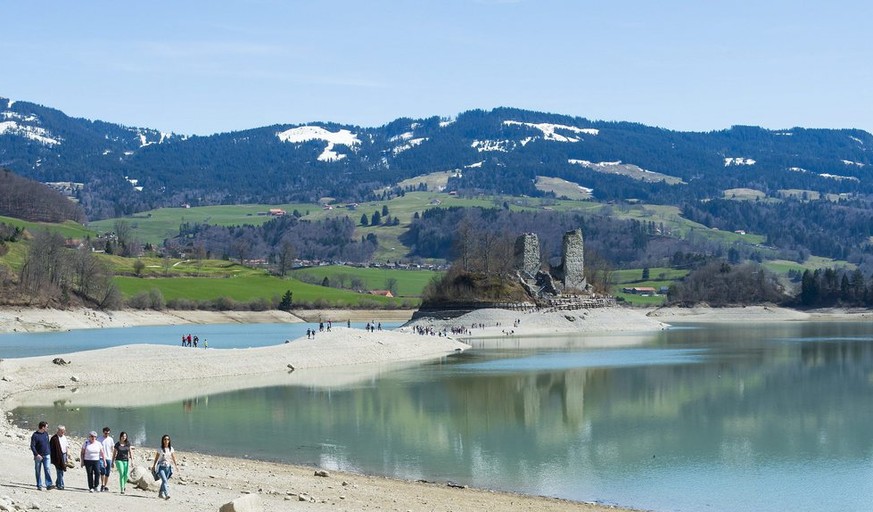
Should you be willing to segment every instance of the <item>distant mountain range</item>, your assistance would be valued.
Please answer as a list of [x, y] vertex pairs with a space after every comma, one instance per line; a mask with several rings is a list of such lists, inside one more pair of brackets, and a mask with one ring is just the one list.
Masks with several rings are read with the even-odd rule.
[[681, 205], [685, 201], [713, 199], [750, 189], [763, 198], [797, 194], [846, 198], [873, 193], [873, 137], [867, 131], [794, 128], [774, 131], [745, 125], [708, 133], [680, 132], [628, 122], [603, 122], [562, 115], [507, 108], [466, 111], [455, 118], [399, 119], [380, 127], [362, 127], [323, 122], [300, 125], [278, 125], [207, 136], [187, 136], [70, 117], [57, 110], [27, 102], [0, 98], [0, 166], [39, 181], [83, 183], [71, 188], [91, 219], [111, 217], [162, 206], [232, 203], [283, 203], [291, 201], [315, 201], [323, 197], [359, 201], [377, 198], [376, 192], [410, 178], [439, 171], [454, 171], [446, 189], [460, 192], [539, 196], [555, 194], [536, 185], [546, 178], [564, 180], [602, 201], [632, 199], [653, 203]]

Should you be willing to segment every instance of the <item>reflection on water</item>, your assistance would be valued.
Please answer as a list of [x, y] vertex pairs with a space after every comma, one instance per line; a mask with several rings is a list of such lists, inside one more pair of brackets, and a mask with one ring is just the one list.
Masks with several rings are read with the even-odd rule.
[[18, 421], [36, 421], [45, 416], [79, 434], [105, 424], [131, 432], [135, 443], [154, 445], [161, 434], [171, 432], [180, 448], [413, 478], [456, 481], [474, 485], [585, 500], [598, 500], [653, 510], [867, 510], [873, 497], [873, 330], [870, 324], [788, 324], [755, 326], [711, 326], [660, 332], [641, 347], [604, 349], [556, 347], [510, 348], [477, 349], [437, 364], [397, 371], [345, 388], [269, 387], [207, 396], [155, 406], [127, 409], [104, 407], [73, 410], [21, 408], [14, 411]]

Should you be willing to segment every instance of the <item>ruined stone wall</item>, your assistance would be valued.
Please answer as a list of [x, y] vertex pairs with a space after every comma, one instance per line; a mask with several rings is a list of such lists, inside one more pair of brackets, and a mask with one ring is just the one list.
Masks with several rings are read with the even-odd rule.
[[534, 276], [540, 268], [540, 250], [538, 236], [534, 233], [525, 233], [516, 238], [514, 249], [514, 256], [515, 268], [525, 274], [530, 276]]
[[563, 282], [565, 290], [584, 290], [587, 286], [584, 273], [584, 243], [581, 228], [565, 233], [563, 237], [562, 249]]

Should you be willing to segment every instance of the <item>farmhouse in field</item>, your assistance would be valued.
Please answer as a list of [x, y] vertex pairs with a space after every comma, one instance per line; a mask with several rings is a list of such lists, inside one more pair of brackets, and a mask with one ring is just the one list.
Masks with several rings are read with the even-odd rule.
[[658, 293], [657, 289], [653, 287], [626, 287], [621, 289], [623, 293], [640, 295], [644, 296], [649, 295], [654, 295]]
[[394, 297], [393, 293], [389, 290], [371, 290], [368, 294], [382, 296], [392, 298]]

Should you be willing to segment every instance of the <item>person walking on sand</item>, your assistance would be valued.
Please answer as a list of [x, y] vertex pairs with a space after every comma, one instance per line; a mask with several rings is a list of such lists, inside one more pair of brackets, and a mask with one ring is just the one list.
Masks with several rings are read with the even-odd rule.
[[104, 455], [104, 459], [102, 463], [98, 465], [100, 472], [101, 486], [100, 491], [105, 492], [109, 491], [108, 484], [112, 466], [112, 459], [110, 458], [116, 443], [110, 434], [111, 430], [108, 426], [103, 428], [103, 435], [98, 440], [102, 446]]
[[68, 452], [68, 440], [65, 435], [65, 426], [58, 425], [56, 434], [51, 437], [50, 442], [50, 463], [56, 467], [56, 479], [55, 481], [56, 489], [61, 490], [65, 490], [64, 475], [67, 468]]
[[127, 432], [122, 431], [119, 435], [119, 439], [114, 446], [112, 460], [114, 460], [116, 469], [119, 475], [120, 493], [125, 494], [126, 484], [128, 480], [129, 470], [129, 461], [133, 451], [133, 447], [129, 443]]
[[82, 448], [80, 456], [81, 466], [85, 468], [87, 477], [89, 492], [93, 493], [98, 491], [98, 487], [100, 484], [99, 464], [102, 460], [105, 464], [105, 456], [102, 444], [97, 441], [97, 433], [92, 430]]
[[164, 434], [161, 440], [161, 447], [157, 450], [152, 467], [153, 472], [157, 471], [162, 483], [160, 487], [159, 498], [170, 499], [168, 481], [173, 473], [173, 466], [178, 467], [175, 457], [174, 449], [172, 447], [170, 435]]
[[38, 490], [43, 490], [43, 483], [41, 473], [41, 468], [45, 475], [45, 489], [47, 490], [53, 486], [49, 468], [50, 446], [49, 437], [47, 431], [48, 423], [44, 421], [40, 421], [38, 425], [38, 429], [32, 434], [30, 442], [30, 448], [34, 457], [34, 461], [36, 484]]

